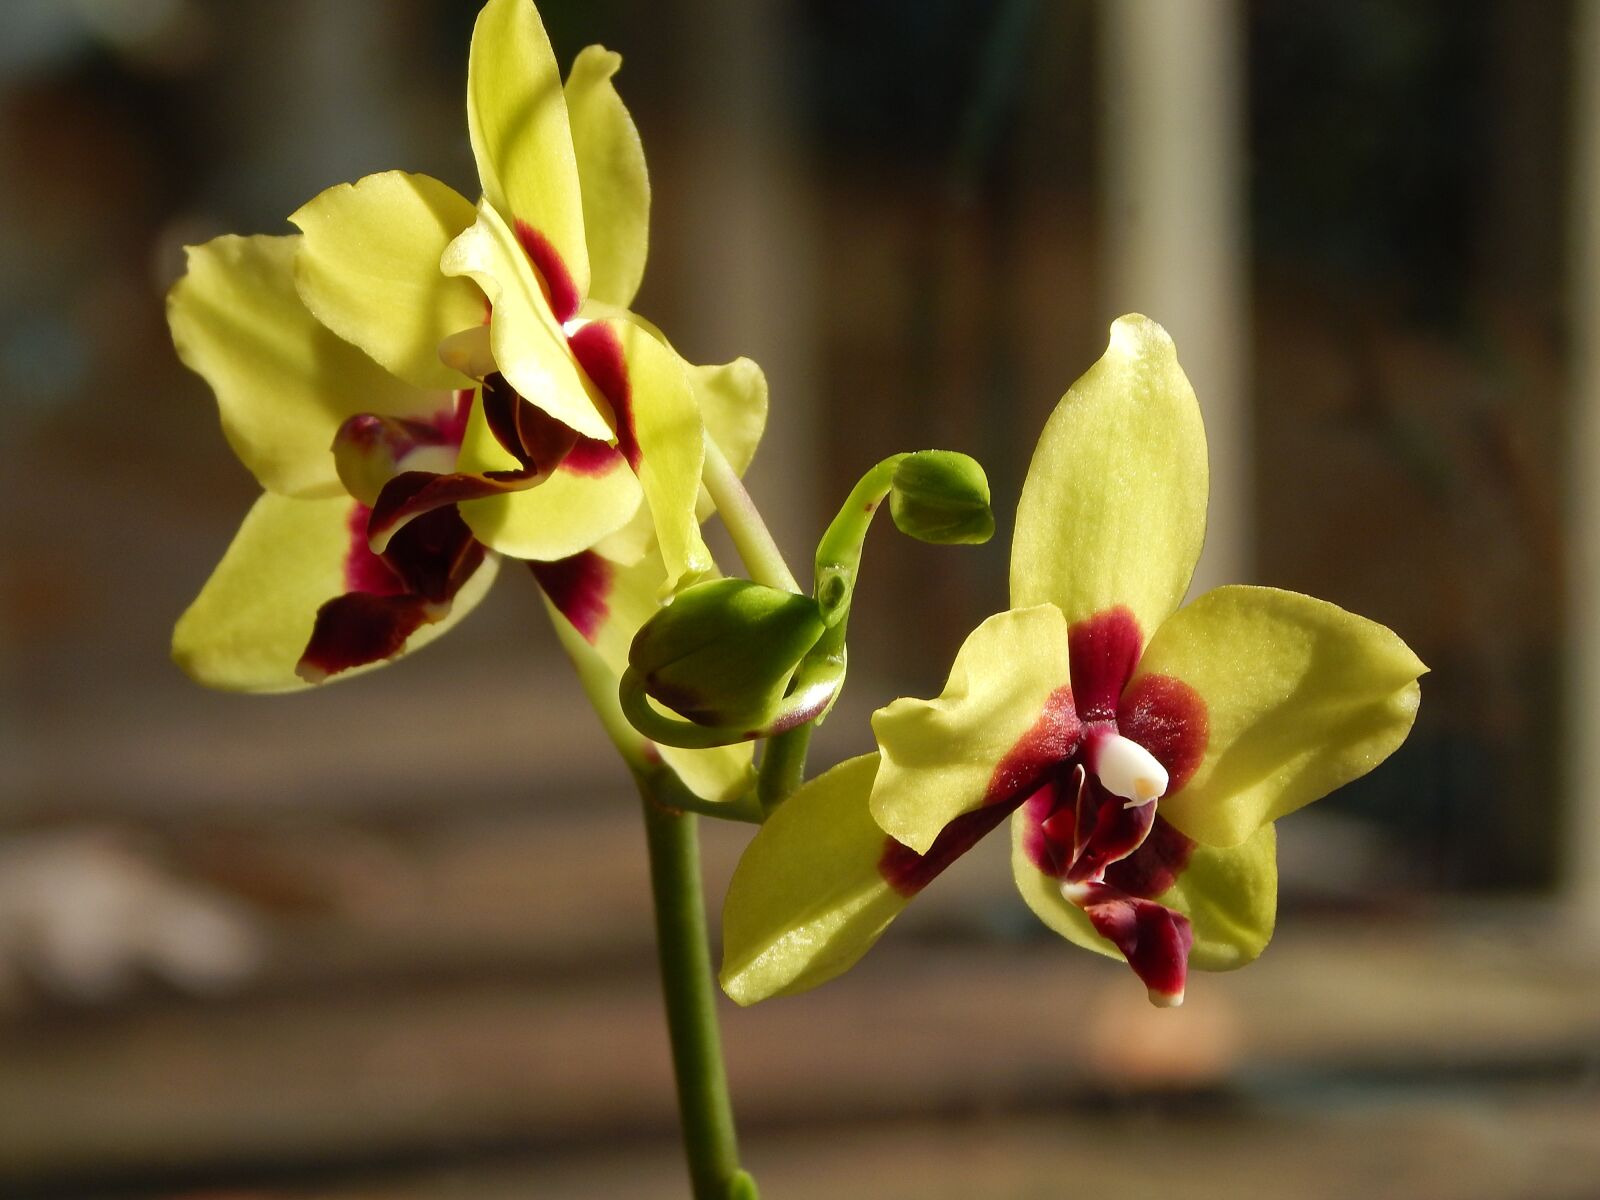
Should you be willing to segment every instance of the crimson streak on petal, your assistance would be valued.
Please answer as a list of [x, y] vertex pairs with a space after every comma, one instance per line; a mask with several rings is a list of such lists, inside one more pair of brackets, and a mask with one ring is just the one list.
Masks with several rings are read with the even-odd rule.
[[397, 594], [404, 591], [404, 586], [396, 572], [377, 554], [369, 546], [367, 527], [371, 509], [358, 503], [352, 507], [347, 523], [350, 540], [346, 553], [343, 575], [346, 592], [363, 593], [380, 596]]
[[537, 582], [553, 604], [585, 639], [593, 643], [609, 610], [608, 598], [615, 570], [610, 561], [593, 551], [586, 550], [564, 559], [549, 562], [529, 561], [528, 565]]
[[1147, 899], [1156, 899], [1172, 887], [1187, 866], [1196, 844], [1158, 814], [1148, 835], [1138, 849], [1127, 857], [1107, 867], [1104, 877], [1106, 883], [1132, 896]]
[[1005, 819], [1020, 801], [991, 804], [956, 817], [944, 827], [926, 854], [920, 854], [892, 837], [887, 837], [878, 865], [878, 871], [891, 888], [908, 898], [916, 894]]
[[[456, 593], [484, 561], [484, 552], [453, 508], [430, 513], [410, 523], [396, 535], [385, 555], [359, 559], [354, 529], [345, 567], [347, 592], [324, 603], [317, 612], [311, 636], [295, 670], [303, 679], [314, 684], [342, 671], [387, 659], [400, 652], [412, 634], [423, 625], [445, 618]], [[351, 521], [360, 521], [363, 514], [358, 505]], [[352, 570], [352, 561], [362, 562], [359, 572]]]
[[1119, 731], [1149, 751], [1168, 772], [1167, 796], [1173, 795], [1186, 784], [1202, 760], [1209, 736], [1208, 710], [1205, 701], [1195, 689], [1177, 678], [1161, 675], [1147, 675], [1133, 682], [1123, 694], [1116, 710]]
[[1080, 717], [1086, 722], [1111, 719], [1116, 716], [1118, 699], [1136, 667], [1143, 645], [1143, 635], [1130, 609], [1120, 606], [1093, 615], [1068, 627], [1070, 675]]
[[994, 768], [981, 807], [957, 817], [943, 828], [926, 854], [919, 854], [892, 837], [886, 837], [878, 868], [881, 875], [897, 892], [908, 897], [915, 894], [1009, 815], [1037, 785], [1040, 778], [1075, 753], [1082, 734], [1070, 687], [1062, 686], [1050, 695], [1038, 719]]
[[617, 448], [635, 471], [640, 467], [641, 455], [633, 413], [631, 386], [626, 359], [619, 336], [608, 323], [592, 320], [574, 332], [568, 339], [569, 347], [591, 381], [612, 406], [617, 436]]
[[572, 277], [559, 253], [546, 237], [521, 218], [515, 221], [515, 235], [545, 284], [551, 309], [558, 323], [564, 323], [576, 315], [582, 300]]
[[994, 768], [984, 799], [985, 805], [1001, 803], [1032, 791], [1046, 772], [1071, 756], [1078, 747], [1083, 731], [1076, 711], [1071, 687], [1064, 686], [1051, 693], [1038, 720]]

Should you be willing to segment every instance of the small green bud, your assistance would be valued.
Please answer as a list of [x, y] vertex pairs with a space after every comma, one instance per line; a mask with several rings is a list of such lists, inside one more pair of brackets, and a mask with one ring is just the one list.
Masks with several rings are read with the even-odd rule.
[[907, 535], [931, 544], [976, 544], [988, 541], [995, 529], [987, 478], [979, 462], [967, 455], [950, 451], [930, 450], [910, 454], [897, 466], [890, 495], [891, 515], [897, 527]]
[[646, 694], [689, 720], [704, 725], [763, 725], [780, 703], [795, 668], [826, 629], [816, 602], [808, 597], [738, 579], [720, 579], [688, 587], [640, 629], [629, 650], [629, 664], [644, 680]]

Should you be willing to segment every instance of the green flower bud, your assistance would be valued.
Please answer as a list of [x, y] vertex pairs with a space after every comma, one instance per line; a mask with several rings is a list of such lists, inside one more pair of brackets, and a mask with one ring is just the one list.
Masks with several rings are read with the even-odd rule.
[[629, 651], [630, 666], [644, 679], [646, 695], [699, 725], [764, 725], [779, 705], [795, 668], [826, 628], [816, 602], [808, 597], [738, 579], [720, 579], [688, 587], [640, 629]]
[[897, 466], [890, 495], [891, 515], [897, 527], [907, 535], [932, 544], [976, 544], [988, 541], [995, 527], [990, 501], [990, 489], [982, 466], [970, 456], [950, 451], [930, 450], [909, 454]]

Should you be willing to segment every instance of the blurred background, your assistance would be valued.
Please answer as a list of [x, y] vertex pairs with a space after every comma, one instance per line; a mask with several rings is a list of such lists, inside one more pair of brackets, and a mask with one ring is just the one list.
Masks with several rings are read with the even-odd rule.
[[[990, 469], [1001, 533], [983, 549], [933, 550], [880, 530], [870, 543], [845, 705], [819, 738], [818, 767], [864, 747], [868, 711], [896, 694], [934, 695], [970, 626], [1003, 606], [1011, 512], [1041, 422], [1123, 310], [1145, 310], [1173, 331], [1207, 414], [1216, 492], [1202, 580], [1264, 582], [1325, 597], [1396, 628], [1432, 667], [1416, 732], [1385, 769], [1280, 826], [1284, 889], [1278, 940], [1246, 973], [1195, 978], [1183, 1010], [1150, 1011], [1127, 970], [1062, 946], [1022, 908], [998, 843], [959, 862], [849, 976], [813, 994], [726, 1015], [725, 1039], [748, 1160], [769, 1197], [1552, 1197], [1600, 1196], [1600, 321], [1600, 4], [1593, 0], [814, 0], [546, 0], [540, 7], [562, 63], [594, 40], [626, 55], [619, 85], [645, 138], [655, 190], [650, 271], [638, 304], [696, 362], [755, 356], [773, 383], [773, 417], [752, 486], [797, 564], [857, 475], [888, 452], [934, 445], [975, 453]], [[202, 693], [167, 662], [168, 629], [220, 555], [257, 489], [225, 449], [207, 390], [171, 354], [161, 303], [189, 244], [226, 231], [288, 233], [285, 215], [327, 185], [397, 166], [474, 189], [462, 110], [471, 0], [9, 0], [0, 24], [0, 1195], [24, 1197], [675, 1197], [685, 1193], [651, 946], [643, 842], [627, 780], [591, 723], [530, 590], [516, 573], [447, 641], [389, 670], [293, 699]], [[722, 825], [705, 831], [713, 908], [746, 834]]]

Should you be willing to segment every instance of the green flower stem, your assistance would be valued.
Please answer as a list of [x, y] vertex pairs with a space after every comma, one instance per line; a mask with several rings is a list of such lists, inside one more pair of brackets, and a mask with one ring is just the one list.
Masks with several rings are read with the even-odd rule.
[[[864, 540], [871, 521], [893, 486], [896, 470], [907, 455], [899, 453], [880, 462], [859, 480], [818, 544], [815, 562], [816, 597], [830, 628], [796, 670], [797, 679], [820, 669], [832, 670], [843, 680], [846, 624]], [[768, 741], [760, 764], [756, 795], [764, 812], [770, 813], [802, 784], [814, 723], [808, 722]]]
[[707, 436], [702, 477], [708, 493], [713, 501], [752, 580], [767, 586], [800, 593], [800, 588], [754, 503], [741, 481], [714, 440]]
[[642, 776], [640, 785], [649, 854], [659, 960], [685, 1149], [695, 1200], [756, 1200], [754, 1181], [739, 1167], [737, 1141], [721, 1050], [701, 880], [696, 816], [664, 806]]
[[805, 767], [814, 724], [809, 722], [769, 740], [765, 745], [757, 778], [756, 795], [763, 813], [770, 813], [804, 782]]
[[816, 598], [822, 606], [828, 625], [833, 626], [845, 619], [859, 568], [865, 536], [880, 506], [893, 487], [896, 471], [908, 455], [901, 453], [882, 460], [859, 480], [818, 543], [815, 562]]
[[752, 792], [735, 802], [715, 805], [698, 799], [662, 761], [650, 741], [634, 729], [622, 712], [614, 677], [584, 639], [558, 616], [553, 623], [575, 666], [581, 684], [606, 733], [633, 774], [642, 802], [650, 865], [659, 961], [682, 1127], [695, 1200], [757, 1200], [754, 1182], [738, 1166], [736, 1136], [721, 1053], [700, 871], [696, 817], [689, 809], [698, 805], [718, 816], [759, 822], [763, 816]]

